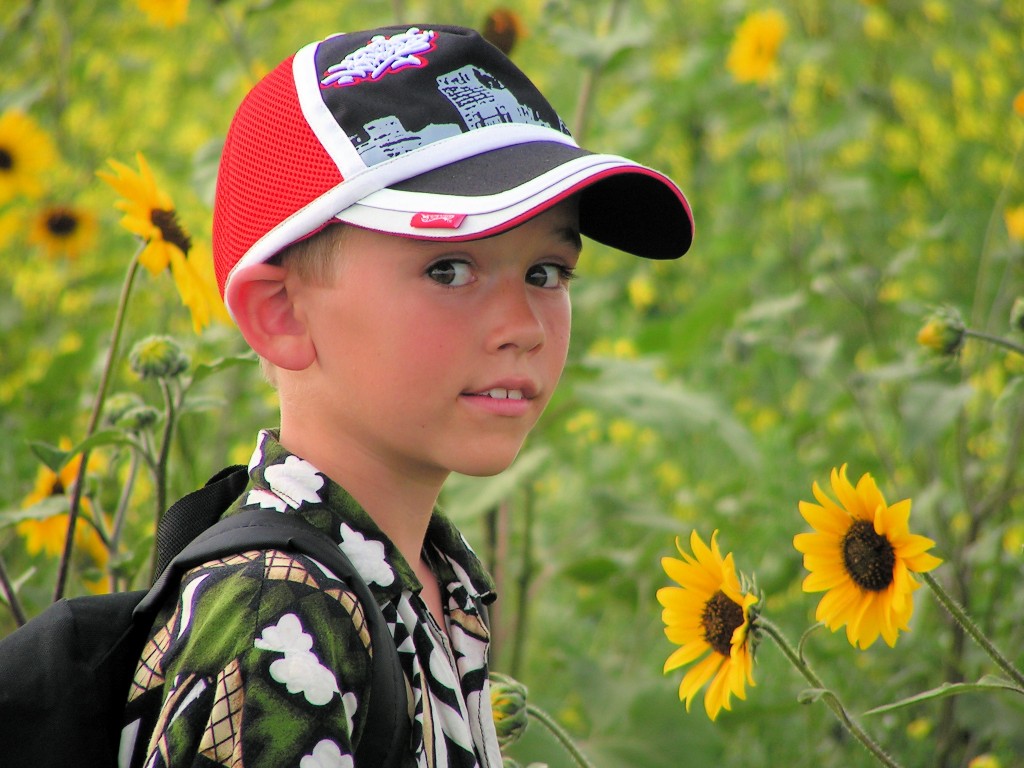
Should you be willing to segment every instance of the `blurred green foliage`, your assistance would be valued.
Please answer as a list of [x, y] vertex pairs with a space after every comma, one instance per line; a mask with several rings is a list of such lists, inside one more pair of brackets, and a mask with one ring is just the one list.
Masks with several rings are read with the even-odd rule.
[[[934, 538], [944, 563], [935, 573], [1001, 647], [1022, 661], [1024, 596], [1019, 592], [1024, 535], [1022, 357], [971, 338], [957, 359], [936, 359], [914, 337], [935, 305], [953, 305], [976, 331], [1008, 336], [1010, 307], [1024, 291], [1024, 245], [1008, 214], [1024, 203], [1024, 110], [1015, 99], [1024, 87], [1024, 5], [986, 0], [777, 1], [507, 0], [521, 30], [511, 56], [532, 76], [588, 148], [623, 154], [670, 173], [689, 194], [698, 224], [694, 248], [680, 263], [644, 263], [588, 242], [574, 289], [575, 334], [563, 385], [515, 466], [497, 479], [452, 478], [442, 500], [501, 581], [493, 666], [520, 678], [600, 766], [860, 766], [870, 758], [838, 729], [825, 708], [796, 703], [802, 683], [771, 643], [762, 644], [749, 697], [711, 724], [696, 705], [688, 716], [675, 698], [679, 677], [660, 675], [668, 652], [653, 593], [666, 582], [658, 563], [677, 536], [720, 529], [720, 542], [766, 593], [765, 612], [796, 638], [812, 621], [817, 597], [801, 593], [802, 565], [791, 538], [805, 528], [796, 506], [833, 467], [848, 461], [852, 477], [871, 471], [889, 500], [913, 497], [912, 531]], [[0, 7], [0, 112], [24, 110], [50, 135], [60, 156], [41, 199], [17, 198], [0, 207], [0, 430], [8, 436], [0, 464], [1, 509], [17, 510], [32, 490], [40, 463], [28, 443], [82, 439], [133, 240], [117, 224], [113, 192], [94, 177], [110, 157], [128, 163], [141, 150], [194, 238], [207, 241], [218, 149], [234, 108], [252, 80], [305, 43], [331, 32], [423, 20], [482, 27], [493, 6], [464, 0], [324, 3], [307, 0], [192, 0], [184, 23], [168, 28], [155, 24], [132, 2], [23, 0]], [[993, 668], [921, 590], [911, 626], [895, 646], [855, 651], [841, 634], [815, 633], [804, 650], [855, 713], [949, 681], [974, 681]], [[1015, 766], [1024, 752], [1020, 697], [968, 694], [864, 719], [869, 730], [908, 766], [964, 766], [983, 753]], [[275, 424], [275, 399], [254, 365], [244, 362], [199, 378], [170, 448], [169, 498], [191, 490], [226, 463], [246, 460], [257, 428]], [[235, 329], [215, 324], [197, 336], [170, 282], [141, 275], [132, 298], [112, 388], [159, 406], [158, 390], [130, 373], [125, 349], [149, 334], [172, 334], [199, 365], [245, 352]], [[787, 21], [773, 80], [739, 84], [725, 65], [736, 31], [751, 11], [776, 8]], [[74, 259], [49, 258], [27, 239], [32, 213], [42, 204], [75, 205], [100, 220], [94, 245]], [[0, 554], [30, 614], [43, 608], [52, 590], [56, 559], [29, 555], [8, 511], [0, 521]], [[154, 488], [142, 472], [132, 492], [121, 572], [144, 574]], [[99, 450], [88, 494], [102, 511], [116, 507], [128, 470], [124, 445]], [[569, 764], [538, 727], [515, 747], [517, 760]], [[0, 635], [14, 628], [9, 612], [0, 609]]]

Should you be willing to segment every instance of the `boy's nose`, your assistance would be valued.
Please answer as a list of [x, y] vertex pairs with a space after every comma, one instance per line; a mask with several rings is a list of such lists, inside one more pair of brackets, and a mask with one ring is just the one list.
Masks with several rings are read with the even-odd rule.
[[490, 335], [490, 346], [496, 350], [516, 350], [520, 352], [529, 352], [543, 345], [546, 336], [543, 321], [526, 284], [520, 280], [516, 286], [504, 286], [497, 292], [491, 314], [493, 319]]

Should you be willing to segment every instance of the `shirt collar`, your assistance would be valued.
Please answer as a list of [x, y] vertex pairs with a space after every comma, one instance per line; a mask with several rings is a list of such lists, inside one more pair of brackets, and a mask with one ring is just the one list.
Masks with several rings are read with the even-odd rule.
[[[404, 589], [419, 593], [422, 586], [411, 567], [391, 541], [350, 494], [307, 461], [291, 453], [280, 444], [277, 430], [262, 430], [248, 466], [250, 482], [237, 503], [239, 508], [261, 507], [298, 515], [324, 532], [341, 547], [363, 577], [378, 600], [394, 600]], [[433, 559], [442, 586], [458, 583], [473, 598], [490, 604], [494, 599], [494, 582], [457, 528], [439, 509], [435, 508], [428, 526], [425, 544], [441, 556]]]

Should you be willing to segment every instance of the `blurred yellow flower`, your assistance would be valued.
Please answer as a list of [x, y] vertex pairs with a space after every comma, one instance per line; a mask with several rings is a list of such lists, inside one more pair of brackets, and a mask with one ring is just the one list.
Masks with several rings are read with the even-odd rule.
[[921, 586], [910, 573], [929, 571], [941, 564], [941, 560], [927, 553], [935, 544], [932, 540], [909, 532], [910, 499], [888, 506], [870, 474], [864, 474], [855, 487], [847, 480], [845, 465], [831, 472], [831, 486], [840, 503], [827, 496], [815, 482], [812, 490], [819, 504], [799, 501], [800, 513], [816, 532], [798, 534], [794, 539], [794, 547], [804, 554], [804, 565], [810, 573], [803, 582], [804, 592], [826, 592], [817, 606], [816, 617], [834, 632], [846, 625], [848, 642], [865, 650], [881, 635], [889, 647], [894, 646], [900, 630], [908, 630], [913, 608], [912, 593]]
[[712, 534], [710, 549], [696, 531], [692, 531], [690, 539], [692, 554], [684, 552], [677, 539], [676, 546], [683, 559], [664, 557], [661, 562], [668, 576], [680, 585], [658, 589], [657, 598], [664, 609], [662, 614], [667, 639], [680, 646], [669, 657], [664, 666], [665, 673], [705, 657], [685, 675], [679, 687], [679, 696], [688, 711], [697, 692], [710, 681], [704, 700], [705, 709], [711, 720], [715, 720], [721, 709], [731, 710], [731, 694], [745, 700], [745, 683], [754, 686], [752, 671], [753, 655], [751, 644], [751, 606], [759, 600], [756, 596], [742, 591], [731, 553], [723, 558], [717, 544], [717, 530]]
[[968, 768], [1002, 768], [1002, 764], [996, 756], [991, 754], [982, 754], [970, 760], [968, 764]]
[[650, 307], [656, 301], [656, 294], [654, 285], [649, 276], [645, 274], [637, 274], [632, 277], [628, 284], [627, 289], [630, 302], [635, 309], [642, 311]]
[[737, 31], [726, 61], [727, 68], [738, 82], [766, 83], [777, 76], [777, 60], [779, 48], [787, 32], [787, 23], [782, 13], [777, 10], [771, 9], [750, 14], [744, 19]]
[[50, 138], [33, 119], [19, 111], [12, 110], [0, 115], [0, 204], [4, 204], [19, 194], [37, 198], [45, 188], [43, 179], [47, 171], [56, 163], [57, 152]]
[[[24, 538], [26, 550], [32, 556], [42, 554], [51, 557], [58, 557], [62, 554], [68, 529], [69, 516], [66, 512], [37, 520], [25, 520], [17, 524], [15, 531]], [[81, 463], [81, 454], [73, 458], [57, 473], [44, 466], [39, 468], [34, 488], [22, 501], [22, 508], [28, 508], [52, 496], [64, 496], [73, 488]], [[84, 552], [94, 567], [105, 568], [109, 559], [109, 551], [97, 532], [91, 525], [80, 520], [75, 526], [75, 545], [78, 551]], [[105, 589], [102, 580], [85, 582], [90, 591], [99, 592]], [[82, 498], [81, 509], [84, 515], [92, 515], [92, 508], [88, 498]], [[69, 438], [61, 438], [60, 447], [65, 450], [71, 447]]]
[[1004, 220], [1007, 231], [1010, 237], [1019, 242], [1024, 240], [1024, 205], [1012, 207], [1004, 210]]
[[29, 242], [40, 247], [49, 258], [64, 257], [71, 259], [76, 258], [93, 245], [97, 231], [96, 217], [89, 211], [69, 205], [52, 205], [43, 207], [32, 220], [28, 236]]
[[1013, 110], [1019, 117], [1024, 117], [1024, 90], [1020, 90], [1016, 95], [1012, 104]]
[[907, 735], [912, 739], [917, 740], [922, 740], [928, 737], [932, 731], [932, 725], [931, 721], [922, 717], [914, 720], [909, 723], [906, 728]]
[[190, 0], [136, 0], [137, 5], [146, 15], [150, 22], [169, 28], [182, 24], [187, 18]]
[[192, 239], [178, 221], [177, 212], [169, 195], [158, 186], [143, 155], [137, 154], [138, 172], [113, 159], [108, 161], [115, 173], [101, 171], [97, 174], [123, 197], [114, 206], [125, 213], [120, 224], [126, 229], [142, 238], [147, 244], [138, 258], [154, 277], [169, 268], [182, 301], [191, 312], [194, 330], [198, 333], [214, 318], [229, 322], [214, 281], [211, 255], [204, 247], [193, 247]]

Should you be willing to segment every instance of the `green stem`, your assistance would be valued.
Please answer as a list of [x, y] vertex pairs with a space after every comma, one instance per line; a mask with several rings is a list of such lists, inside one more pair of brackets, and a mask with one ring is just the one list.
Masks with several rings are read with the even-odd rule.
[[965, 336], [971, 337], [989, 342], [995, 345], [1003, 347], [1024, 356], [1024, 345], [1019, 344], [1003, 337], [974, 330], [966, 327], [963, 332]]
[[[1018, 165], [1024, 155], [1024, 141], [1018, 143], [1005, 175], [1005, 180], [993, 206], [980, 250], [971, 313], [971, 323], [975, 325], [982, 324], [982, 303], [984, 290], [988, 283], [988, 274], [992, 261], [992, 250], [991, 246], [1003, 212], [1013, 188]], [[1010, 282], [1004, 279], [1000, 283], [996, 299], [991, 303], [990, 312], [994, 311], [1005, 284]], [[990, 313], [989, 322], [993, 318]]]
[[531, 602], [529, 598], [531, 585], [536, 568], [533, 550], [534, 500], [532, 491], [528, 485], [524, 491], [524, 508], [523, 512], [524, 524], [520, 570], [517, 582], [517, 592], [512, 647], [509, 669], [512, 677], [518, 677], [523, 668]]
[[0, 557], [0, 588], [2, 588], [6, 597], [8, 605], [18, 626], [23, 626], [26, 622], [26, 616], [18, 599], [13, 584], [10, 580], [5, 567], [2, 557]]
[[[133, 447], [131, 451], [131, 455], [128, 473], [119, 498], [115, 513], [110, 540], [110, 553], [112, 558], [116, 558], [127, 513], [128, 506], [141, 463], [139, 450]], [[113, 592], [118, 589], [118, 580], [116, 572], [112, 570], [110, 574], [110, 581]]]
[[[606, 61], [597, 61], [588, 68], [580, 85], [578, 97], [572, 126], [574, 137], [579, 144], [584, 144], [594, 95], [598, 80], [603, 71]], [[607, 22], [605, 26], [604, 34], [616, 27], [622, 6], [622, 0], [613, 0], [610, 6]]]
[[581, 768], [592, 768], [594, 767], [575, 745], [568, 733], [551, 717], [543, 710], [532, 704], [527, 703], [526, 707], [528, 715], [532, 716], [539, 722], [544, 725]]
[[957, 622], [993, 660], [1019, 687], [1024, 691], [1024, 675], [999, 650], [978, 627], [959, 604], [934, 578], [930, 573], [920, 573], [921, 577], [942, 605]]
[[762, 615], [757, 618], [756, 626], [772, 638], [789, 661], [812, 687], [821, 691], [823, 700], [846, 730], [853, 736], [883, 765], [893, 768], [899, 768], [899, 764], [881, 748], [846, 709], [836, 694], [826, 687], [810, 666], [792, 646], [777, 627]]
[[[174, 428], [177, 415], [177, 409], [178, 403], [174, 394], [171, 390], [171, 382], [162, 378], [159, 381], [165, 404], [165, 422], [155, 468], [155, 484], [156, 488], [155, 499], [155, 530], [159, 530], [159, 525], [166, 508], [167, 498], [167, 467]], [[153, 567], [155, 568], [157, 556], [156, 548], [153, 550]], [[152, 577], [159, 575], [154, 572]]]
[[[84, 439], [91, 437], [95, 432], [99, 422], [120, 344], [128, 302], [140, 264], [138, 259], [147, 243], [142, 241], [131, 260], [123, 283], [112, 330], [112, 337]], [[60, 600], [64, 593], [73, 549], [74, 535], [77, 519], [79, 513], [90, 451], [82, 451], [77, 476], [72, 489], [68, 515], [68, 527], [54, 591], [53, 602]]]

